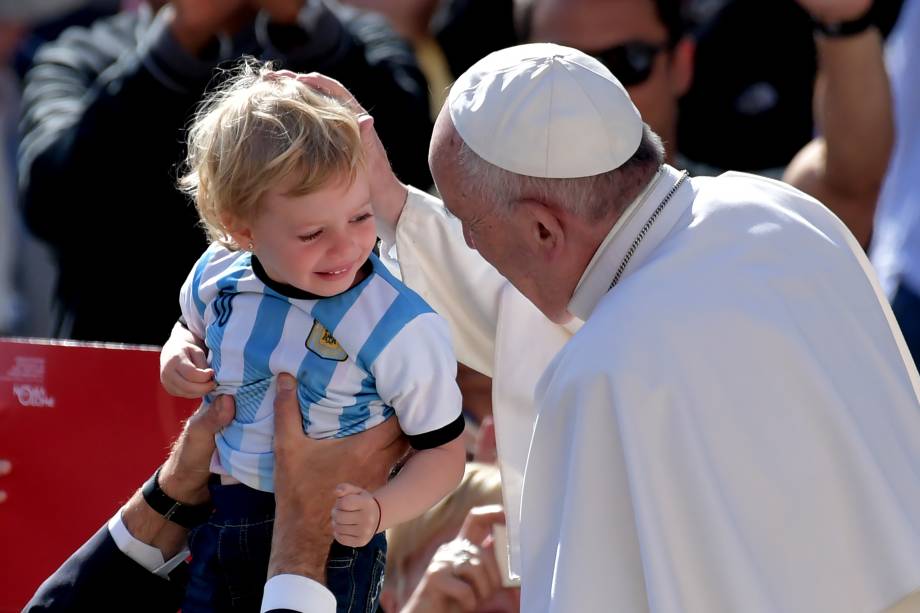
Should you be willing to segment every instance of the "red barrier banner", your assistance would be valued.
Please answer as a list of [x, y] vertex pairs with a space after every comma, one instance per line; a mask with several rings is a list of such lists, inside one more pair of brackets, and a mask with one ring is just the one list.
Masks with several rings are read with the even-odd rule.
[[118, 509], [165, 457], [184, 420], [199, 403], [170, 397], [161, 387], [158, 374], [158, 348], [89, 344], [31, 339], [0, 339], [0, 458], [12, 462], [12, 473], [0, 477], [0, 490], [7, 492], [7, 501], [0, 503], [0, 612], [20, 611], [38, 586]]

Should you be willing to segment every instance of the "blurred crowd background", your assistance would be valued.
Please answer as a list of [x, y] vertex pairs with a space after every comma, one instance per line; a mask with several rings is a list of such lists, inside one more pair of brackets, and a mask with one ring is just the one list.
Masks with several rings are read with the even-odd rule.
[[[557, 42], [582, 49], [603, 61], [627, 88], [646, 121], [665, 141], [669, 163], [699, 176], [737, 169], [785, 180], [817, 197], [840, 216], [869, 254], [915, 356], [920, 328], [920, 192], [911, 179], [920, 168], [920, 0], [400, 0], [0, 0], [0, 334], [157, 345], [164, 342], [178, 316], [178, 288], [206, 242], [193, 206], [175, 187], [183, 155], [184, 130], [202, 94], [221, 80], [222, 71], [244, 55], [274, 61], [280, 69], [323, 72], [342, 81], [370, 112], [400, 179], [432, 190], [426, 156], [432, 123], [453, 78], [489, 52], [523, 42]], [[481, 526], [501, 519], [489, 505], [500, 502], [494, 459], [489, 380], [463, 368], [460, 376], [470, 428], [471, 467], [461, 489], [409, 530], [393, 536], [385, 609], [436, 611], [451, 599], [466, 598], [486, 610], [514, 610], [514, 598], [472, 578], [456, 586], [450, 562], [489, 552], [493, 537]]]

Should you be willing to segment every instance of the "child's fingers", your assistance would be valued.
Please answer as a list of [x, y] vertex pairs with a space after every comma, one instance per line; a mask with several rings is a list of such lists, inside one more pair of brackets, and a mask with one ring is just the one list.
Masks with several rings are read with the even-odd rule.
[[168, 383], [163, 386], [170, 395], [182, 398], [195, 399], [199, 399], [208, 392], [201, 393], [187, 388], [181, 385], [173, 385]]
[[344, 523], [340, 523], [333, 518], [332, 524], [334, 537], [343, 545], [354, 547], [359, 547], [367, 544], [373, 535], [371, 534], [369, 529], [360, 524]]
[[336, 535], [335, 538], [339, 543], [345, 546], [355, 548], [362, 547], [367, 544], [368, 541], [354, 536], [340, 535]]
[[200, 369], [206, 370], [210, 368], [207, 361], [207, 356], [204, 350], [197, 346], [192, 345], [188, 347], [187, 354], [188, 358], [192, 364]]
[[357, 495], [363, 494], [366, 490], [350, 483], [341, 483], [336, 486], [334, 493], [340, 499], [346, 496]]
[[337, 508], [334, 508], [332, 512], [332, 521], [335, 526], [356, 526], [365, 524], [367, 521], [365, 514], [361, 511], [348, 511]]
[[202, 384], [212, 382], [214, 373], [212, 369], [208, 368], [200, 368], [189, 362], [182, 361], [176, 368], [176, 373], [183, 379], [191, 383]]
[[368, 504], [368, 501], [364, 496], [351, 494], [337, 499], [335, 506], [336, 509], [346, 512], [361, 512], [368, 513], [371, 508], [375, 506], [372, 500]]
[[333, 523], [333, 530], [335, 534], [354, 537], [362, 537], [367, 535], [369, 531], [356, 524], [345, 524]]
[[206, 383], [196, 383], [184, 381], [175, 387], [183, 397], [192, 398], [199, 398], [209, 393], [215, 389], [216, 385], [212, 380]]

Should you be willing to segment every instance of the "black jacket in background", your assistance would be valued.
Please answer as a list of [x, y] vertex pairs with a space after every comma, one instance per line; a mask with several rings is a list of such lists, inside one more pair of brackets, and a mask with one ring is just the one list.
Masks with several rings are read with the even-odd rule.
[[194, 207], [175, 187], [185, 152], [183, 130], [219, 66], [227, 67], [243, 53], [277, 61], [281, 67], [297, 71], [320, 71], [343, 82], [371, 113], [398, 176], [422, 188], [431, 184], [426, 155], [431, 131], [425, 82], [409, 49], [376, 17], [364, 15], [343, 23], [317, 2], [305, 23], [310, 31], [295, 27], [277, 28], [259, 19], [233, 42], [233, 50], [220, 54], [215, 43], [209, 60], [188, 56], [173, 39], [162, 18], [143, 10], [101, 19], [90, 28], [74, 27], [39, 50], [25, 83], [19, 162], [21, 198], [27, 225], [54, 248], [61, 269], [56, 298], [60, 316], [59, 337], [83, 340], [162, 344], [179, 314], [177, 291], [206, 244]]

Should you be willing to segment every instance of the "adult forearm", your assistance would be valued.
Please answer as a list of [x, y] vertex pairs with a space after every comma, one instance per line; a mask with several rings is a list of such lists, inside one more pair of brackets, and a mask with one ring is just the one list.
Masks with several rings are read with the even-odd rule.
[[819, 54], [819, 73], [815, 91], [815, 111], [821, 134], [805, 147], [788, 166], [784, 180], [820, 200], [839, 216], [863, 246], [868, 244], [872, 231], [874, 213], [880, 187], [885, 175], [894, 137], [891, 96], [882, 53], [882, 40], [877, 28], [871, 27], [860, 34], [833, 38], [817, 35], [817, 46]]
[[378, 181], [379, 187], [375, 185], [373, 204], [378, 231], [378, 235], [386, 242], [395, 244], [396, 229], [409, 194], [408, 188], [397, 179], [391, 173], [386, 180]]
[[817, 111], [826, 145], [826, 181], [830, 189], [849, 197], [870, 197], [874, 200], [885, 174], [894, 139], [891, 94], [883, 57], [883, 42], [878, 29], [871, 27], [860, 34], [838, 38], [817, 37], [819, 64]]
[[122, 520], [129, 533], [135, 538], [143, 543], [153, 546], [160, 550], [165, 560], [170, 559], [186, 547], [188, 530], [181, 526], [166, 519], [148, 505], [138, 490], [129, 500], [122, 509]]

